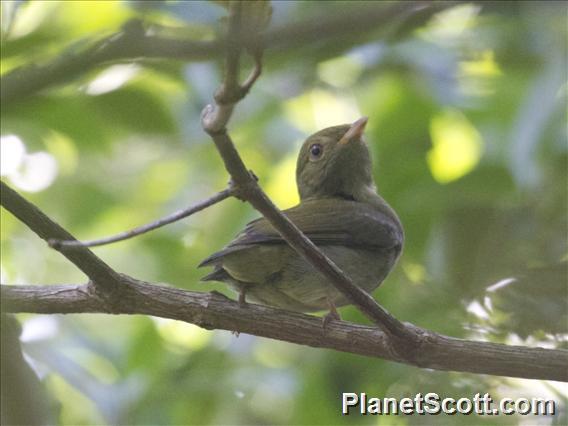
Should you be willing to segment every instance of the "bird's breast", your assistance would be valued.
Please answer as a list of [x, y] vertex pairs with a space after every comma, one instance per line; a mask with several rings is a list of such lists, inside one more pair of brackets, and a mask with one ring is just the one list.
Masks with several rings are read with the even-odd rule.
[[[332, 301], [338, 306], [342, 306], [348, 303], [339, 291], [318, 271], [310, 265], [302, 258], [293, 252], [289, 252], [285, 257], [287, 261], [279, 270], [270, 277], [270, 281], [258, 286], [252, 286], [249, 294], [259, 302], [283, 307], [294, 310], [307, 312], [328, 309], [328, 299]], [[342, 246], [321, 246], [322, 251], [335, 263], [339, 266], [354, 283], [368, 292], [375, 290], [381, 283], [392, 268], [398, 255], [395, 251], [382, 249], [372, 250], [346, 247]], [[286, 306], [282, 306], [283, 300], [287, 300]]]

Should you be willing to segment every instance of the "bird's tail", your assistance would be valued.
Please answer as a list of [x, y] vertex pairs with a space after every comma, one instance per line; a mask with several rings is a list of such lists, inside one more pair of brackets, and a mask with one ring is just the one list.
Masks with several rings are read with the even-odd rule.
[[200, 281], [204, 282], [207, 281], [216, 281], [223, 282], [231, 278], [224, 268], [220, 267], [216, 268], [210, 273], [201, 278]]

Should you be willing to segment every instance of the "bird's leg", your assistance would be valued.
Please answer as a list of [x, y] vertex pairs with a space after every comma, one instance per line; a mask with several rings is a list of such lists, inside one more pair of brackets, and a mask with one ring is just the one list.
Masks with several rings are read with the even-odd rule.
[[326, 297], [329, 309], [329, 312], [323, 317], [323, 321], [322, 325], [324, 329], [325, 329], [330, 322], [334, 320], [341, 320], [340, 314], [339, 313], [334, 303], [330, 297]]
[[[246, 292], [249, 286], [245, 284], [239, 283], [238, 303], [240, 308], [245, 308], [247, 304], [246, 299]], [[238, 338], [241, 332], [233, 330], [231, 332], [234, 336]]]
[[242, 308], [246, 307], [247, 304], [246, 299], [246, 293], [248, 289], [248, 285], [244, 284], [241, 284], [239, 287], [239, 291], [238, 300], [239, 306]]

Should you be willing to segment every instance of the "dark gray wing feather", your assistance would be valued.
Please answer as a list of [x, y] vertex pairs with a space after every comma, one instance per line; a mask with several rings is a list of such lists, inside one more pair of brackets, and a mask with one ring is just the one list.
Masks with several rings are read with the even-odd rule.
[[[365, 248], [370, 250], [387, 249], [401, 250], [403, 242], [403, 232], [402, 227], [398, 219], [391, 209], [385, 206], [383, 208], [355, 201], [330, 199], [306, 201], [299, 205], [283, 212], [291, 219], [315, 245], [342, 245], [352, 247]], [[261, 244], [284, 244], [284, 241], [270, 223], [263, 218], [259, 218], [249, 223], [245, 228], [227, 247], [205, 259], [199, 266], [205, 266], [215, 264], [223, 257], [230, 253], [248, 248], [252, 245]], [[317, 208], [313, 207], [317, 202]]]

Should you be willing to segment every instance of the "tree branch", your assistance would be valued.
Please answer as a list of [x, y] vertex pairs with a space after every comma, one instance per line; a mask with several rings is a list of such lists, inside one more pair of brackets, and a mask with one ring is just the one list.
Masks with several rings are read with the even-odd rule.
[[[53, 60], [40, 65], [34, 64], [25, 65], [12, 70], [1, 77], [0, 107], [6, 108], [14, 103], [52, 86], [68, 82], [105, 63], [120, 62], [143, 59], [169, 59], [187, 61], [205, 61], [220, 57], [225, 51], [225, 44], [224, 40], [202, 41], [179, 39], [149, 34], [140, 21], [134, 20], [125, 24], [119, 32], [96, 42], [84, 50], [72, 46]], [[251, 42], [258, 47], [283, 52], [300, 46], [347, 37], [354, 41], [348, 45], [353, 45], [358, 37], [398, 18], [405, 19], [416, 11], [420, 11], [424, 20], [442, 9], [452, 6], [452, 2], [426, 3], [422, 1], [396, 2], [388, 5], [377, 3], [363, 7], [350, 7], [338, 15], [326, 16], [293, 23], [269, 31]], [[405, 31], [409, 32], [423, 21], [405, 27]]]
[[[0, 181], [0, 204], [37, 234], [38, 236], [46, 241], [55, 240], [66, 240], [77, 241], [70, 233], [52, 220], [34, 205], [26, 200], [2, 181]], [[87, 248], [83, 248], [80, 250], [66, 250], [62, 247], [56, 249], [88, 276], [95, 284], [105, 290], [104, 294], [111, 300], [116, 287], [120, 285], [121, 280], [119, 274]]]
[[194, 324], [206, 329], [220, 329], [234, 331], [320, 348], [325, 348], [438, 370], [549, 380], [568, 381], [568, 350], [533, 348], [464, 340], [445, 336], [412, 326], [423, 339], [422, 348], [412, 363], [391, 349], [388, 336], [377, 328], [340, 321], [332, 321], [324, 330], [320, 318], [260, 305], [248, 304], [243, 308], [237, 303], [218, 293], [200, 293], [138, 281], [126, 276], [122, 276], [119, 296], [122, 302], [119, 306], [108, 306], [105, 300], [92, 293], [90, 285], [26, 286], [0, 286], [2, 312], [23, 312], [44, 314], [95, 313], [135, 314], [148, 315], [178, 320]]
[[212, 59], [222, 51], [222, 44], [218, 41], [195, 41], [171, 39], [147, 34], [140, 21], [130, 21], [117, 33], [95, 42], [90, 46], [84, 49], [79, 49], [73, 45], [53, 60], [42, 65], [30, 64], [19, 67], [3, 75], [0, 81], [2, 88], [0, 95], [0, 104], [2, 108], [9, 107], [14, 101], [19, 101], [48, 87], [67, 82], [105, 63], [138, 59], [167, 58], [183, 59], [189, 61], [200, 61]]
[[58, 240], [52, 239], [48, 240], [48, 244], [53, 248], [57, 249], [63, 247], [67, 249], [75, 247], [91, 247], [104, 245], [132, 238], [143, 234], [180, 220], [222, 201], [234, 194], [235, 191], [232, 182], [229, 187], [202, 201], [191, 206], [173, 213], [160, 219], [124, 232], [112, 236], [99, 239], [83, 241], [71, 240]]

